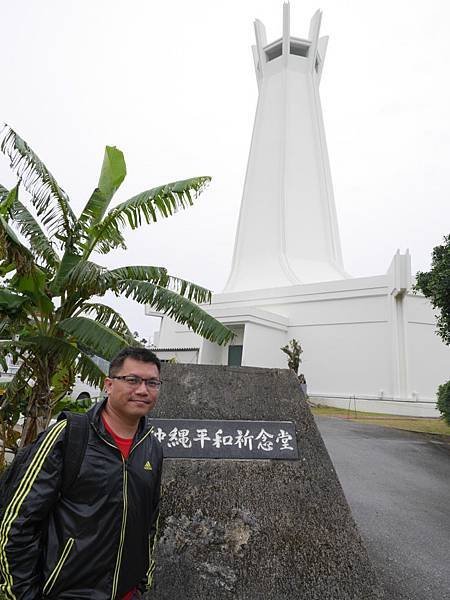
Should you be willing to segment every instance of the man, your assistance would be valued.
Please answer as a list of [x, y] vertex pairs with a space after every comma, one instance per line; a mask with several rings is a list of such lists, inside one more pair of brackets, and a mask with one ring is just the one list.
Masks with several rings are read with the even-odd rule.
[[65, 495], [61, 494], [65, 419], [60, 421], [41, 436], [25, 466], [21, 481], [5, 511], [0, 528], [0, 570], [5, 582], [0, 587], [7, 599], [116, 600], [139, 598], [142, 590], [150, 589], [154, 567], [153, 556], [158, 517], [163, 449], [153, 435], [146, 416], [156, 405], [161, 383], [159, 359], [148, 349], [130, 347], [123, 350], [111, 361], [109, 375], [105, 381], [107, 400], [91, 409], [88, 414], [90, 423], [88, 442], [78, 477]]

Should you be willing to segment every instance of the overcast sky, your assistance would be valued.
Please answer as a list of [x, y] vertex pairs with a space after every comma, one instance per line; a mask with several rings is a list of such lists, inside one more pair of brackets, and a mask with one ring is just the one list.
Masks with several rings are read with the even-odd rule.
[[[161, 0], [17, 0], [0, 4], [0, 24], [2, 36], [0, 118], [26, 139], [70, 196], [75, 211], [79, 211], [97, 182], [105, 144], [118, 146], [125, 154], [128, 176], [116, 196], [115, 203], [161, 183], [203, 174], [213, 176], [213, 183], [192, 208], [156, 225], [127, 233], [128, 250], [101, 259], [105, 265], [150, 264], [166, 266], [170, 272], [221, 292], [229, 272], [257, 96], [251, 46], [254, 42], [253, 21], [258, 17], [266, 25], [269, 43], [282, 35], [282, 0]], [[450, 230], [450, 94], [448, 61], [450, 56], [450, 3], [446, 0], [369, 0], [292, 0], [291, 5], [291, 34], [307, 38], [310, 18], [318, 7], [324, 9], [321, 34], [331, 36], [321, 84], [321, 95], [345, 267], [352, 276], [369, 276], [386, 272], [395, 250], [411, 249], [413, 272], [429, 268], [431, 251]], [[150, 325], [141, 308], [129, 302], [116, 304], [132, 327], [147, 336]], [[9, 187], [15, 183], [6, 158], [0, 155], [0, 183]]]

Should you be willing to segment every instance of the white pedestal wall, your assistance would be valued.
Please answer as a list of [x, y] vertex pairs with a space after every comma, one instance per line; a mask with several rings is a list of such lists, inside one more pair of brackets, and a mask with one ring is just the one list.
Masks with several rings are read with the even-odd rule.
[[[387, 275], [243, 292], [216, 294], [207, 310], [227, 326], [244, 328], [242, 366], [286, 368], [287, 358], [280, 348], [293, 338], [299, 340], [303, 349], [300, 371], [306, 376], [309, 397], [315, 402], [343, 407], [357, 405], [358, 410], [422, 416], [438, 416], [435, 406], [437, 387], [450, 377], [450, 351], [435, 333], [435, 318], [428, 300], [404, 289], [401, 271], [408, 272], [409, 256], [396, 254]], [[200, 346], [199, 362], [206, 364], [227, 364], [228, 350], [203, 340], [182, 326], [164, 317], [160, 338], [160, 347]]]

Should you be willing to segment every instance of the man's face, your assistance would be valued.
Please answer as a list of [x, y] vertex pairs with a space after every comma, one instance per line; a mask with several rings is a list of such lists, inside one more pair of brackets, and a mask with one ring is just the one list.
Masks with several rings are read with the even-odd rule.
[[[128, 420], [132, 417], [140, 418], [148, 413], [155, 407], [160, 389], [147, 387], [143, 381], [140, 385], [132, 385], [123, 380], [107, 377], [105, 380], [105, 389], [108, 395], [108, 403], [111, 410], [124, 419]], [[143, 379], [149, 379], [160, 380], [160, 375], [157, 366], [153, 363], [148, 363], [135, 360], [131, 358], [126, 358], [121, 368], [115, 374], [115, 376], [137, 376]]]

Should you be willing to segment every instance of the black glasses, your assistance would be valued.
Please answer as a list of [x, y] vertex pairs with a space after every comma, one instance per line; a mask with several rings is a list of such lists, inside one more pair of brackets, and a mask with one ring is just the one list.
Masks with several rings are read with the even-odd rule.
[[133, 387], [138, 387], [144, 382], [148, 389], [159, 389], [163, 381], [151, 378], [147, 379], [141, 378], [140, 376], [130, 375], [125, 376], [109, 376], [110, 379], [114, 379], [121, 380]]

